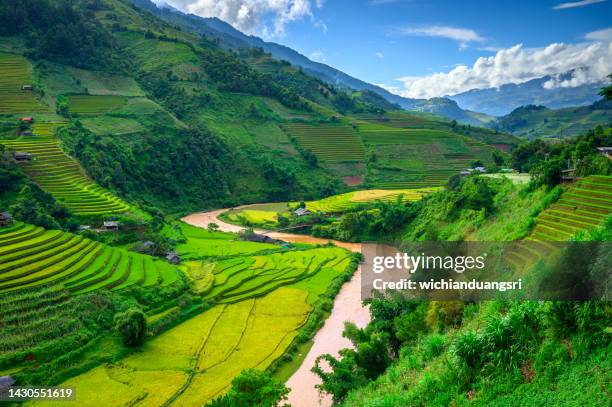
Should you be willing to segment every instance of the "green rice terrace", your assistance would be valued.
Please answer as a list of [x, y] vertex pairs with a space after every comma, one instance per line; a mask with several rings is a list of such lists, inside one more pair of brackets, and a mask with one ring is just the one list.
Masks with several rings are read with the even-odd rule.
[[[566, 188], [559, 200], [543, 211], [537, 216], [535, 226], [526, 240], [544, 242], [536, 246], [532, 243], [519, 247], [510, 254], [510, 261], [517, 266], [522, 268], [536, 260], [544, 253], [547, 253], [554, 248], [546, 246], [545, 241], [567, 241], [581, 232], [598, 227], [612, 212], [612, 176], [606, 176], [592, 175], [580, 180]], [[535, 246], [542, 249], [541, 253], [534, 250]]]
[[90, 178], [86, 176], [79, 163], [63, 152], [58, 141], [53, 134], [53, 129], [65, 124], [61, 122], [50, 122], [48, 123], [34, 123], [32, 130], [33, 136], [22, 136], [12, 139], [0, 141], [7, 149], [17, 152], [26, 152], [32, 154], [32, 159], [20, 164], [26, 174], [32, 178], [41, 188], [50, 193], [57, 199], [61, 201], [77, 215], [100, 215], [126, 212], [130, 207], [120, 199], [93, 182]]
[[[63, 317], [72, 304], [91, 298], [103, 289], [119, 293], [134, 287], [170, 287], [187, 279], [196, 294], [212, 307], [150, 339], [139, 349], [114, 362], [91, 367], [60, 385], [78, 387], [80, 405], [199, 406], [226, 391], [233, 377], [246, 368], [266, 369], [278, 363], [287, 350], [307, 341], [316, 321], [310, 318], [330, 289], [336, 290], [354, 269], [353, 257], [345, 250], [335, 247], [319, 247], [304, 245], [291, 249], [274, 245], [240, 241], [235, 234], [208, 231], [182, 224], [178, 225], [187, 240], [179, 249], [180, 256], [189, 260], [180, 265], [182, 272], [164, 261], [97, 243], [68, 233], [49, 231], [22, 223], [17, 223], [0, 230], [0, 303], [5, 311], [0, 318], [3, 339], [0, 343], [0, 373], [12, 362], [11, 374], [18, 377], [21, 371], [30, 371], [39, 353], [27, 349], [27, 343], [36, 344], [36, 328], [52, 345], [59, 345], [63, 333], [79, 328], [80, 322], [75, 318], [70, 319], [73, 325], [54, 328], [50, 322], [40, 327], [33, 318], [44, 312], [50, 321]], [[90, 344], [79, 352], [93, 353], [106, 352], [101, 347], [115, 348], [108, 338], [96, 339], [85, 335], [80, 339]], [[174, 311], [177, 307], [151, 312], [147, 319], [153, 324]], [[74, 368], [80, 359], [73, 354], [74, 359], [65, 358], [60, 370]], [[219, 245], [232, 248], [233, 252], [219, 252]], [[108, 390], [100, 393], [101, 386]]]
[[[34, 83], [33, 67], [25, 57], [18, 55], [0, 53], [0, 114], [12, 114], [27, 113], [48, 112], [49, 110], [45, 105], [41, 103], [33, 89]], [[25, 89], [23, 87], [33, 87]]]
[[495, 148], [480, 141], [454, 133], [448, 129], [437, 129], [407, 128], [417, 124], [407, 119], [401, 120], [397, 119], [378, 123], [360, 122], [357, 127], [369, 157], [366, 183], [376, 188], [391, 189], [420, 188], [444, 185], [449, 177], [471, 166], [473, 162], [479, 161], [486, 165], [491, 164], [491, 154]]
[[179, 274], [177, 269], [165, 262], [146, 256], [101, 244], [80, 236], [55, 230], [49, 230], [16, 221], [11, 227], [0, 229], [0, 292], [19, 290], [60, 283], [71, 292], [78, 294], [100, 289], [121, 290], [136, 285], [145, 287], [156, 285], [164, 286], [172, 284], [178, 280]]
[[68, 98], [68, 103], [70, 112], [77, 115], [99, 115], [123, 107], [127, 102], [127, 98], [123, 96], [111, 95], [70, 95]]
[[339, 162], [364, 161], [364, 148], [358, 136], [350, 126], [338, 124], [319, 124], [293, 123], [285, 123], [283, 128], [291, 138], [295, 140], [302, 149], [311, 151], [321, 162]]

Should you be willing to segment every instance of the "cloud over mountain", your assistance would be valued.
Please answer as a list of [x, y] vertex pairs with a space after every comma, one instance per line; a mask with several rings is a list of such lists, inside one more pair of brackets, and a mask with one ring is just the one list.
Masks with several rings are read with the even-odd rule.
[[238, 29], [248, 34], [258, 34], [265, 38], [282, 37], [285, 33], [286, 26], [291, 22], [300, 20], [304, 18], [310, 18], [314, 25], [324, 30], [326, 25], [314, 18], [313, 9], [323, 7], [324, 0], [227, 0], [223, 1], [213, 0], [153, 0], [159, 5], [168, 4], [186, 12], [205, 17], [217, 17]]
[[[448, 72], [440, 72], [421, 77], [402, 77], [397, 79], [403, 83], [403, 88], [386, 87], [391, 91], [406, 97], [417, 98], [427, 98], [445, 95], [452, 95], [473, 89], [495, 88], [508, 83], [521, 83], [549, 75], [554, 78], [544, 84], [545, 88], [566, 87], [575, 87], [580, 85], [598, 82], [612, 72], [612, 42], [608, 41], [573, 44], [554, 43], [542, 48], [526, 48], [521, 44], [505, 49], [499, 50], [494, 56], [478, 58], [472, 66], [461, 65]], [[572, 71], [571, 79], [560, 75]]]

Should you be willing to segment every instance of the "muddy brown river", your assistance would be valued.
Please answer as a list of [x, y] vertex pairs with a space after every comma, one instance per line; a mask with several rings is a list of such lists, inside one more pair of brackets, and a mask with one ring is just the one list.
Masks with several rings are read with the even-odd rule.
[[[321, 382], [317, 375], [311, 372], [315, 359], [319, 356], [327, 353], [337, 356], [340, 349], [352, 347], [352, 343], [342, 336], [345, 321], [350, 321], [363, 328], [370, 320], [368, 309], [362, 305], [360, 289], [361, 285], [361, 269], [359, 268], [350, 281], [344, 284], [336, 298], [330, 315], [313, 339], [313, 345], [298, 369], [289, 379], [286, 384], [290, 388], [289, 403], [294, 407], [300, 407], [331, 406], [332, 402], [329, 395], [319, 393], [315, 386]], [[191, 225], [205, 228], [210, 223], [216, 223], [222, 231], [238, 233], [245, 228], [227, 223], [218, 218], [220, 214], [229, 210], [229, 208], [207, 212], [195, 213], [181, 219]], [[303, 235], [279, 232], [270, 232], [265, 234], [273, 238], [295, 243], [302, 243], [325, 244], [331, 240]], [[361, 245], [357, 243], [348, 243], [332, 240], [334, 244], [352, 251], [361, 251]], [[234, 209], [248, 208], [248, 204]], [[257, 234], [265, 231], [256, 229]]]

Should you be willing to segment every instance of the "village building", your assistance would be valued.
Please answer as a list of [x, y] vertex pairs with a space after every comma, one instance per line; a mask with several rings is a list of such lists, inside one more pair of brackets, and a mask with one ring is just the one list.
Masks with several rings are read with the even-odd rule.
[[25, 123], [33, 123], [34, 121], [35, 120], [31, 117], [24, 117], [20, 119], [22, 120], [21, 121]]
[[0, 393], [6, 392], [15, 382], [15, 381], [12, 377], [8, 376], [0, 376]]
[[169, 263], [174, 264], [179, 264], [181, 260], [177, 253], [175, 252], [170, 252], [166, 255], [166, 259]]
[[0, 227], [6, 227], [11, 225], [13, 220], [11, 215], [7, 212], [4, 212], [0, 213]]
[[249, 241], [261, 243], [272, 243], [270, 244], [278, 243], [278, 240], [272, 238], [264, 234], [261, 234], [253, 233], [251, 234], [245, 235], [244, 234], [242, 238]]
[[300, 207], [294, 211], [294, 214], [299, 217], [311, 214], [311, 210], [310, 212], [307, 208], [304, 208]]
[[118, 221], [104, 221], [103, 223], [103, 227], [107, 230], [118, 230], [120, 225], [120, 222]]
[[609, 159], [612, 159], [612, 147], [597, 147], [597, 151], [602, 155]]
[[91, 229], [91, 225], [80, 225], [79, 228], [79, 230], [83, 231], [84, 230], [89, 230]]
[[32, 91], [34, 89], [32, 85], [27, 84], [23, 84], [25, 85], [22, 85], [22, 90], [27, 91]]
[[19, 162], [27, 162], [32, 160], [32, 154], [27, 152], [14, 152], [13, 155], [14, 159]]
[[576, 180], [576, 169], [574, 168], [567, 168], [569, 169], [562, 170], [561, 173], [562, 177], [561, 177], [563, 182], [571, 182]]

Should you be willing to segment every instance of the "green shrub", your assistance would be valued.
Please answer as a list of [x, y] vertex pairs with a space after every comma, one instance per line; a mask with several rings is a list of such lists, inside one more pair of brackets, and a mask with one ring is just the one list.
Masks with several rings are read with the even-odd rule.
[[131, 308], [126, 311], [115, 316], [116, 328], [121, 338], [122, 342], [125, 346], [132, 347], [143, 345], [145, 339], [147, 330], [145, 313], [141, 309], [135, 308]]
[[430, 301], [425, 319], [428, 327], [435, 330], [441, 330], [447, 327], [455, 327], [460, 325], [465, 307], [465, 302], [461, 301]]
[[467, 364], [468, 367], [475, 369], [481, 365], [483, 357], [482, 351], [483, 343], [482, 339], [476, 332], [468, 331], [457, 336], [452, 346], [452, 353], [458, 358]]
[[442, 354], [446, 346], [445, 336], [437, 333], [435, 333], [424, 337], [421, 341], [420, 346], [423, 356], [425, 360], [429, 360], [439, 356]]

